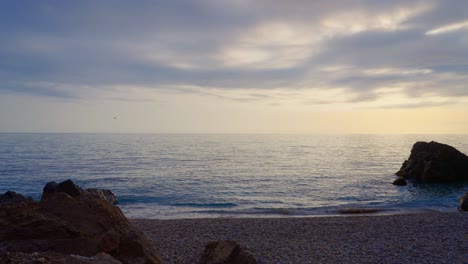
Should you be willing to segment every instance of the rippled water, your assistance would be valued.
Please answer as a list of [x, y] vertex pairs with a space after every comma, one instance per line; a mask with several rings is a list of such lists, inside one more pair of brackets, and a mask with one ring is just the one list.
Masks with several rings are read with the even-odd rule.
[[468, 188], [462, 184], [448, 184], [438, 185], [414, 184], [404, 187], [392, 186], [394, 174], [408, 156], [414, 142], [434, 140], [451, 145], [468, 154], [468, 135], [229, 135], [126, 134], [0, 134], [0, 192], [13, 190], [39, 199], [42, 188], [49, 181], [61, 181], [69, 178], [84, 187], [94, 187], [112, 189], [119, 199], [122, 210], [128, 217], [170, 218], [236, 216], [297, 216], [330, 214], [341, 208], [354, 207], [366, 207], [381, 208], [389, 211], [422, 209], [439, 210], [456, 210], [458, 199]]

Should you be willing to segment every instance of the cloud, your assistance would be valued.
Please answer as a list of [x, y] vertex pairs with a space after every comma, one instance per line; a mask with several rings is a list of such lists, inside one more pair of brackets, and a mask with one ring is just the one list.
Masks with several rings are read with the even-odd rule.
[[[397, 90], [408, 98], [418, 98], [429, 95], [442, 97], [448, 100], [468, 96], [467, 82], [468, 70], [468, 39], [466, 35], [468, 2], [462, 1], [271, 1], [215, 1], [211, 0], [187, 1], [142, 1], [135, 3], [124, 1], [81, 1], [77, 2], [31, 1], [27, 5], [14, 2], [1, 2], [0, 8], [0, 93], [28, 94], [85, 100], [92, 97], [127, 98], [122, 94], [131, 93], [140, 101], [131, 87], [139, 87], [137, 91], [182, 92], [216, 97], [225, 100], [250, 101], [269, 100], [267, 93], [285, 92], [273, 98], [289, 100], [286, 92], [293, 91], [315, 96], [304, 101], [317, 104], [373, 102], [387, 95], [380, 92], [384, 89]], [[282, 102], [269, 102], [276, 105]]]
[[463, 21], [461, 22], [448, 25], [444, 25], [444, 26], [433, 29], [430, 30], [425, 33], [427, 35], [434, 35], [447, 33], [455, 31], [464, 30], [468, 29], [468, 19], [467, 21]]
[[387, 105], [379, 107], [379, 108], [396, 109], [400, 109], [405, 108], [403, 109], [413, 108], [417, 108], [436, 107], [450, 105], [452, 105], [456, 103], [457, 102], [452, 101], [440, 102], [435, 102], [429, 101], [427, 102], [419, 102], [415, 103], [399, 104]]

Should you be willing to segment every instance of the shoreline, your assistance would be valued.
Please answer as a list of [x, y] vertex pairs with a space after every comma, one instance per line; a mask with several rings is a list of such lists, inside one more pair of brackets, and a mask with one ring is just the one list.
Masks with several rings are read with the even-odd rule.
[[468, 263], [468, 213], [450, 212], [415, 212], [402, 214], [371, 214], [301, 217], [234, 218], [230, 217], [175, 219], [129, 219], [133, 224], [157, 244], [164, 263], [197, 263], [206, 243], [215, 240], [235, 240], [245, 247], [264, 263], [399, 263], [403, 262], [422, 263]]
[[163, 214], [151, 214], [148, 216], [142, 216], [130, 214], [124, 210], [117, 203], [117, 205], [129, 219], [163, 220], [180, 220], [201, 219], [224, 218], [313, 218], [332, 217], [367, 216], [381, 216], [415, 214], [438, 213], [457, 213], [459, 212], [457, 207], [446, 208], [432, 207], [408, 208], [399, 208], [363, 207], [344, 207], [339, 209], [320, 211], [310, 214], [303, 214], [281, 210], [272, 209], [271, 213], [247, 213], [227, 212], [205, 213], [200, 213], [196, 212], [190, 213], [165, 215]]

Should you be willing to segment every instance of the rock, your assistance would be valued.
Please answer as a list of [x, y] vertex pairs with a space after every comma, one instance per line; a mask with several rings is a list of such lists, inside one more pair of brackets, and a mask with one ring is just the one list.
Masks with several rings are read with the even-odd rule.
[[398, 178], [394, 180], [393, 185], [401, 186], [405, 186], [407, 185], [407, 181], [402, 177], [398, 177]]
[[85, 190], [95, 196], [105, 200], [114, 205], [118, 203], [118, 199], [117, 198], [111, 190], [103, 189], [91, 188], [89, 188]]
[[82, 195], [83, 193], [83, 189], [82, 189], [77, 185], [73, 183], [74, 182], [69, 179], [59, 184], [58, 185], [58, 192], [62, 192], [66, 193], [72, 197], [76, 197]]
[[55, 182], [51, 182], [47, 183], [43, 189], [43, 194], [41, 199], [45, 199], [48, 195], [60, 192], [65, 193], [73, 197], [77, 197], [82, 195], [86, 195], [90, 194], [96, 197], [103, 199], [107, 201], [113, 205], [117, 204], [118, 202], [117, 198], [111, 190], [93, 188], [89, 188], [85, 190], [75, 184], [69, 179], [59, 184]]
[[257, 264], [257, 261], [253, 255], [248, 251], [240, 246], [237, 242], [233, 241], [214, 241], [207, 244], [203, 253], [200, 260], [200, 264]]
[[111, 205], [108, 201], [94, 195], [82, 189], [71, 181], [58, 184], [47, 184], [40, 202], [33, 202], [25, 207], [9, 207], [4, 209], [0, 215], [0, 249], [4, 248], [11, 252], [21, 252], [25, 253], [40, 252], [53, 252], [58, 254], [83, 256], [89, 258], [103, 252], [124, 263], [161, 263], [159, 254], [154, 243], [147, 238], [144, 234], [134, 228], [118, 207]]
[[402, 166], [396, 175], [407, 179], [413, 179], [419, 182], [449, 182], [464, 181], [468, 180], [468, 157], [451, 146], [432, 141], [430, 142], [416, 142], [413, 146], [410, 156], [402, 165]]
[[57, 183], [54, 181], [48, 183], [44, 186], [43, 191], [43, 195], [45, 194], [54, 193], [58, 191], [59, 187], [58, 183]]
[[49, 195], [59, 192], [65, 193], [71, 196], [72, 197], [77, 197], [84, 194], [86, 192], [85, 191], [75, 184], [69, 179], [65, 181], [64, 181], [59, 184], [55, 182], [51, 182], [47, 183], [45, 187], [43, 189], [42, 199], [48, 196]]
[[468, 193], [465, 193], [465, 195], [461, 197], [460, 198], [460, 204], [458, 209], [460, 210], [458, 211], [468, 211]]
[[9, 205], [18, 205], [28, 203], [32, 201], [32, 198], [29, 197], [27, 198], [22, 195], [17, 193], [13, 191], [8, 191], [1, 195], [0, 196], [0, 206]]

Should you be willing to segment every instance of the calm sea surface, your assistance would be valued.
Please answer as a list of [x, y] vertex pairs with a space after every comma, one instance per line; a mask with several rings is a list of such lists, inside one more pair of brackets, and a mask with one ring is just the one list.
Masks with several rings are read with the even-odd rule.
[[43, 186], [48, 182], [70, 179], [85, 188], [93, 187], [111, 189], [117, 195], [121, 208], [128, 217], [162, 218], [217, 217], [279, 217], [335, 214], [337, 210], [352, 207], [379, 208], [389, 212], [424, 210], [456, 211], [459, 196], [468, 191], [468, 186], [461, 184], [411, 184], [405, 187], [393, 187], [394, 174], [409, 155], [412, 145], [417, 141], [436, 141], [452, 145], [464, 153], [468, 153], [468, 135], [234, 135], [123, 134], [0, 134], [0, 193], [11, 189], [39, 200]]

